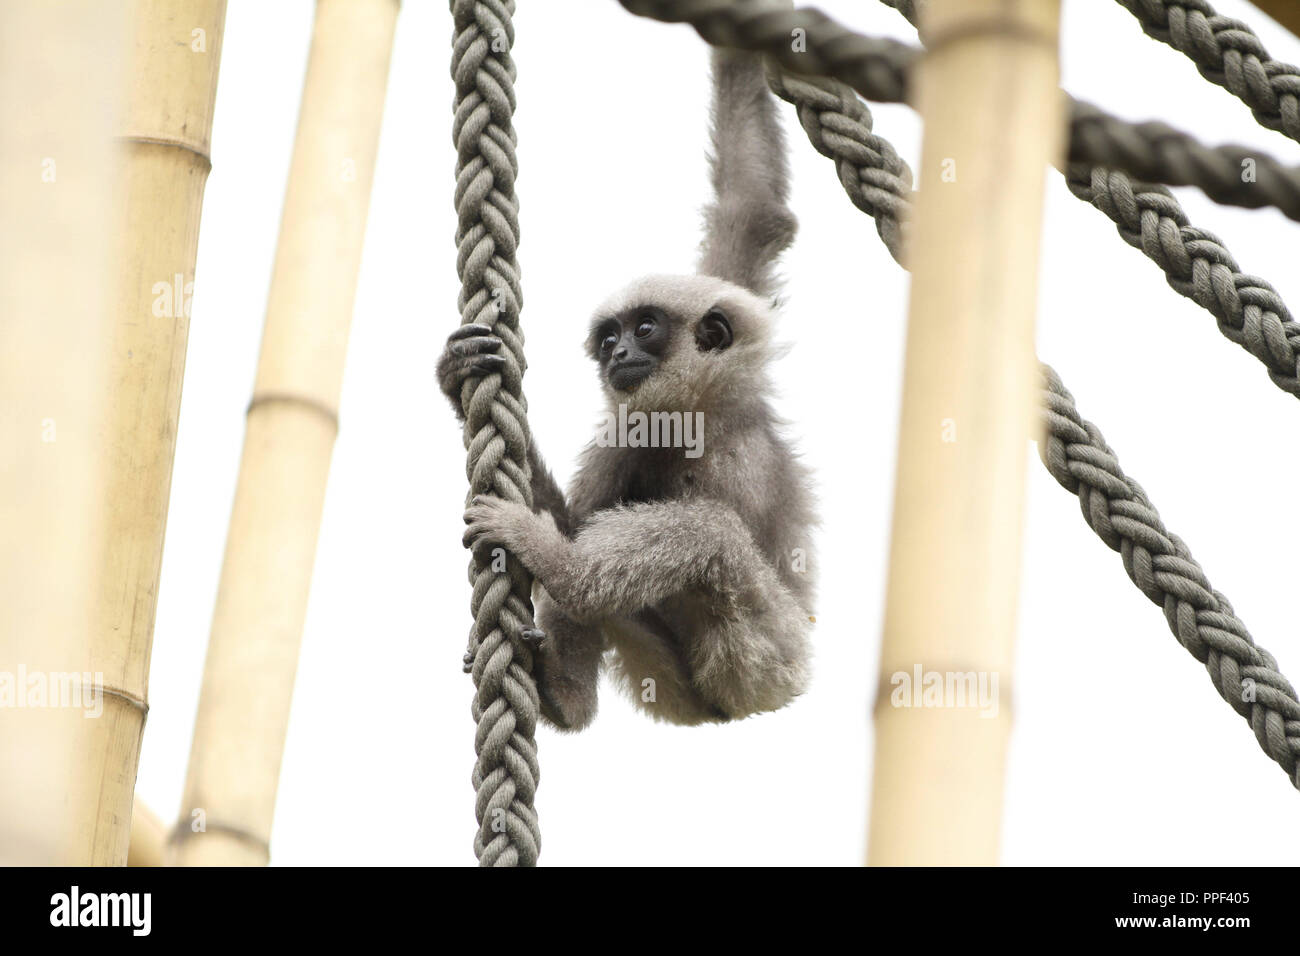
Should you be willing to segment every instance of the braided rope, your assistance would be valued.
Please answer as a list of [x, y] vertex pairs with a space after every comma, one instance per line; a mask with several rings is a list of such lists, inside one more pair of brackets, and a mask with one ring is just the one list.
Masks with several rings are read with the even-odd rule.
[[[1147, 597], [1164, 608], [1169, 627], [1188, 652], [1206, 666], [1216, 690], [1251, 726], [1262, 748], [1300, 789], [1300, 701], [1269, 652], [1254, 643], [1224, 596], [1213, 589], [1181, 540], [1167, 531], [1140, 487], [1125, 475], [1097, 429], [1082, 419], [1055, 371], [1043, 365], [1046, 436], [1038, 448], [1045, 465], [1058, 482], [1078, 496], [1088, 524], [1109, 547], [1121, 553], [1128, 576]], [[1094, 205], [1119, 209], [1125, 239], [1162, 240], [1168, 268], [1170, 284], [1215, 313], [1225, 334], [1252, 349], [1257, 337], [1276, 340], [1265, 328], [1290, 318], [1268, 285], [1236, 274], [1225, 249], [1189, 225], [1175, 230], [1176, 217], [1140, 208], [1137, 198], [1162, 195], [1140, 188], [1129, 203], [1113, 172], [1103, 183], [1090, 182]], [[887, 241], [903, 232], [911, 197], [911, 173], [890, 145], [872, 131], [869, 109], [842, 85], [829, 80], [810, 85], [769, 71], [769, 83], [775, 94], [795, 104], [808, 139], [818, 151], [835, 159], [841, 184], [859, 210], [886, 213], [897, 225], [877, 232]], [[889, 245], [892, 256], [906, 267], [902, 249]], [[1241, 314], [1240, 340], [1230, 322]], [[1179, 240], [1187, 256], [1178, 258]]]
[[[1230, 252], [1214, 234], [1191, 225], [1180, 204], [1164, 186], [1132, 181], [1125, 173], [1100, 166], [1072, 162], [1064, 171], [1070, 193], [1105, 213], [1116, 225], [1121, 237], [1161, 267], [1171, 287], [1214, 315], [1221, 333], [1264, 363], [1274, 384], [1300, 398], [1300, 326], [1292, 318], [1284, 302], [1268, 282], [1241, 272]], [[913, 0], [881, 0], [916, 25], [916, 12]]]
[[1163, 608], [1170, 630], [1187, 651], [1204, 664], [1217, 691], [1249, 723], [1262, 749], [1286, 771], [1294, 786], [1300, 790], [1300, 702], [1293, 687], [1279, 671], [1274, 656], [1254, 642], [1224, 595], [1213, 588], [1181, 539], [1166, 530], [1142, 488], [1125, 474], [1097, 427], [1082, 419], [1070, 394], [1054, 371], [1044, 365], [1044, 413], [1047, 435], [1038, 448], [1047, 471], [1066, 489], [1078, 496], [1084, 518], [1102, 541], [1121, 554], [1128, 577], [1150, 600]]
[[1236, 145], [1206, 146], [1193, 137], [1162, 122], [1152, 121], [1132, 124], [1115, 117], [1090, 104], [1074, 100], [1070, 125], [1069, 160], [1118, 168], [1139, 179], [1175, 186], [1196, 186], [1218, 203], [1252, 209], [1275, 207], [1291, 220], [1300, 221], [1300, 168], [1290, 167], [1254, 148]]
[[1232, 93], [1250, 108], [1258, 123], [1300, 142], [1300, 68], [1271, 58], [1260, 39], [1247, 24], [1218, 14], [1206, 0], [1117, 0], [1140, 21], [1145, 33], [1179, 51], [1193, 61], [1204, 78]]
[[[450, 0], [454, 26], [451, 72], [455, 83], [453, 138], [456, 148], [457, 270], [462, 286], [458, 301], [462, 323], [487, 322], [504, 342], [505, 371], [466, 382], [461, 394], [470, 496], [485, 492], [531, 504], [527, 448], [529, 437], [521, 378], [525, 367], [519, 320], [522, 304], [516, 251], [520, 235], [514, 186], [517, 167], [513, 124], [515, 67], [512, 58], [514, 0]], [[532, 625], [531, 583], [525, 570], [511, 557], [507, 574], [497, 574], [475, 556], [470, 566], [474, 697], [471, 710], [476, 721], [474, 782], [478, 825], [473, 848], [482, 866], [534, 866], [540, 850], [540, 830], [533, 805], [539, 774], [534, 735], [539, 707], [530, 651], [516, 638], [522, 628]]]
[[[1206, 308], [1216, 319], [1220, 332], [1264, 363], [1274, 384], [1300, 398], [1300, 327], [1269, 282], [1241, 272], [1231, 254], [1216, 236], [1189, 223], [1178, 201], [1163, 186], [1134, 182], [1119, 171], [1073, 163], [1066, 171], [1067, 185], [1075, 196], [1095, 206], [1114, 221], [1121, 236], [1163, 269], [1172, 288]], [[887, 141], [873, 134], [871, 111], [848, 87], [835, 81], [795, 76], [775, 69], [769, 71], [768, 84], [775, 95], [795, 106], [800, 123], [814, 149], [835, 161], [842, 185], [856, 207], [875, 219], [878, 233], [896, 261], [903, 262], [912, 174]]]
[[1275, 290], [1264, 280], [1241, 272], [1231, 254], [1214, 234], [1191, 225], [1177, 200], [1162, 186], [1133, 182], [1122, 172], [1072, 163], [1065, 172], [1067, 185], [1072, 194], [1096, 207], [1114, 221], [1123, 240], [1144, 253], [1164, 271], [1169, 285], [1210, 312], [1215, 317], [1219, 331], [1263, 363], [1276, 386], [1300, 398], [1300, 328]]
[[[856, 33], [815, 8], [788, 9], [781, 0], [618, 0], [630, 13], [668, 23], [687, 23], [710, 44], [766, 54], [788, 70], [797, 74], [832, 77], [848, 84], [869, 100], [894, 103], [906, 102], [908, 92], [908, 72], [921, 51], [915, 46], [888, 38], [872, 37]], [[792, 40], [796, 36], [803, 38], [798, 50]]]
[[[619, 0], [630, 12], [665, 22], [688, 23], [710, 44], [766, 53], [791, 73], [832, 77], [846, 83], [868, 100], [893, 103], [907, 101], [911, 67], [920, 53], [919, 48], [897, 41], [857, 34], [815, 9], [787, 10], [775, 0]], [[1069, 160], [1121, 169], [1142, 180], [1177, 186], [1195, 186], [1219, 203], [1247, 208], [1275, 207], [1292, 219], [1300, 221], [1300, 168], [1290, 167], [1261, 151], [1237, 145], [1207, 146], [1190, 135], [1161, 122], [1130, 123], [1091, 105], [1071, 98]], [[915, 13], [912, 0], [884, 0], [907, 15]], [[796, 46], [791, 37], [803, 40]]]
[[911, 171], [889, 142], [872, 134], [873, 118], [869, 109], [848, 86], [835, 80], [796, 76], [776, 68], [769, 63], [766, 76], [769, 87], [778, 98], [795, 105], [798, 118], [810, 142], [817, 151], [835, 162], [841, 183], [854, 205], [874, 220], [878, 234], [895, 260], [900, 262], [905, 247], [912, 186]]

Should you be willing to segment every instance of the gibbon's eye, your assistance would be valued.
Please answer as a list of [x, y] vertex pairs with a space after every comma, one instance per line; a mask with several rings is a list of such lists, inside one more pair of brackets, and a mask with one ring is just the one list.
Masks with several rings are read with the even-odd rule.
[[656, 329], [656, 323], [652, 318], [646, 317], [640, 322], [635, 331], [636, 337], [643, 338], [651, 334]]
[[618, 338], [617, 334], [613, 332], [608, 332], [602, 339], [600, 345], [601, 350], [605, 352], [611, 351], [617, 342]]

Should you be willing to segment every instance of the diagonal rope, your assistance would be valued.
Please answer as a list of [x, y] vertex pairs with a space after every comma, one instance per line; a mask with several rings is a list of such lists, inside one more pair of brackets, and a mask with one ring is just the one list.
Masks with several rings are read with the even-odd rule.
[[[1191, 224], [1175, 198], [1162, 186], [1134, 182], [1118, 171], [1072, 163], [1066, 173], [1067, 185], [1075, 196], [1095, 206], [1114, 221], [1121, 236], [1162, 268], [1171, 287], [1201, 305], [1215, 317], [1220, 332], [1264, 363], [1274, 384], [1300, 398], [1300, 327], [1269, 282], [1241, 272], [1230, 252], [1216, 236]], [[864, 103], [842, 83], [769, 70], [768, 85], [777, 96], [795, 106], [800, 123], [815, 149], [835, 162], [840, 181], [853, 203], [875, 220], [878, 233], [897, 262], [902, 260], [912, 175], [888, 142], [873, 134], [871, 113]]]
[[1060, 485], [1078, 496], [1085, 521], [1108, 546], [1121, 554], [1126, 572], [1143, 594], [1163, 608], [1168, 626], [1183, 647], [1204, 665], [1218, 693], [1249, 723], [1262, 749], [1286, 771], [1293, 785], [1300, 790], [1300, 700], [1268, 651], [1255, 644], [1225, 596], [1213, 588], [1181, 539], [1165, 529], [1155, 509], [1139, 485], [1125, 475], [1099, 430], [1080, 416], [1073, 399], [1054, 371], [1044, 364], [1044, 413], [1047, 435], [1039, 446], [1040, 458]]
[[769, 87], [777, 97], [795, 106], [798, 119], [809, 141], [818, 153], [834, 161], [841, 184], [855, 206], [874, 219], [878, 234], [895, 260], [902, 263], [902, 252], [905, 246], [912, 189], [912, 173], [889, 142], [873, 133], [873, 118], [866, 104], [845, 84], [825, 78], [798, 76], [776, 68], [769, 61], [766, 76]]
[[[512, 58], [514, 0], [450, 0], [454, 26], [451, 72], [455, 83], [453, 138], [456, 148], [457, 270], [462, 286], [458, 301], [462, 323], [486, 322], [504, 342], [505, 371], [466, 382], [461, 394], [470, 496], [485, 492], [531, 504], [527, 448], [529, 437], [521, 378], [525, 366], [519, 320], [522, 303], [516, 251], [519, 239], [518, 206], [514, 188], [517, 166], [513, 125], [515, 68]], [[525, 570], [511, 557], [505, 574], [498, 573], [476, 556], [470, 566], [474, 623], [470, 637], [475, 693], [471, 710], [476, 721], [474, 782], [478, 825], [473, 847], [481, 866], [534, 866], [540, 850], [540, 831], [534, 805], [539, 770], [534, 737], [539, 707], [530, 651], [517, 639], [521, 629], [532, 625], [531, 582]]]
[[[907, 102], [911, 69], [921, 50], [902, 42], [857, 34], [815, 9], [786, 10], [778, 0], [618, 0], [630, 12], [666, 22], [688, 23], [710, 44], [765, 53], [793, 73], [831, 77], [843, 81], [867, 99], [880, 102]], [[1275, 207], [1290, 218], [1300, 221], [1300, 168], [1288, 166], [1262, 151], [1238, 145], [1207, 146], [1190, 135], [1161, 122], [1132, 123], [1114, 116], [1089, 103], [1070, 99], [1069, 160], [1121, 169], [1138, 179], [1175, 186], [1195, 186], [1219, 203], [1247, 208]], [[912, 0], [884, 0], [904, 13], [914, 12]]]
[[[1273, 287], [1267, 281], [1241, 272], [1230, 252], [1215, 235], [1191, 224], [1178, 201], [1164, 186], [1132, 181], [1124, 172], [1099, 166], [1071, 162], [1064, 171], [1070, 193], [1106, 214], [1116, 225], [1121, 237], [1162, 268], [1171, 287], [1209, 311], [1216, 319], [1220, 332], [1262, 362], [1276, 386], [1300, 398], [1300, 328]], [[885, 5], [895, 8], [916, 26], [915, 0], [882, 0]]]
[[1242, 273], [1229, 251], [1216, 236], [1191, 224], [1178, 202], [1164, 186], [1133, 182], [1122, 172], [1072, 163], [1065, 172], [1067, 185], [1072, 194], [1096, 207], [1112, 219], [1124, 240], [1144, 253], [1164, 271], [1170, 286], [1214, 315], [1219, 331], [1263, 363], [1276, 386], [1300, 398], [1300, 328], [1273, 287], [1263, 279]]
[[[1043, 364], [1046, 438], [1039, 445], [1040, 456], [1052, 477], [1079, 498], [1085, 519], [1102, 541], [1121, 554], [1128, 577], [1147, 597], [1164, 609], [1168, 625], [1180, 643], [1205, 666], [1217, 691], [1251, 726], [1262, 749], [1286, 771], [1294, 786], [1300, 789], [1300, 700], [1269, 652], [1255, 643], [1225, 597], [1213, 589], [1181, 539], [1167, 531], [1140, 486], [1127, 477], [1097, 428], [1084, 420], [1055, 372]], [[835, 160], [841, 183], [855, 205], [869, 215], [885, 214], [893, 224], [878, 231], [894, 258], [905, 266], [904, 245], [912, 175], [889, 143], [873, 133], [869, 109], [843, 85], [831, 80], [811, 81], [769, 69], [768, 77], [773, 93], [797, 106], [800, 122], [816, 150]], [[1208, 271], [1211, 288], [1225, 296], [1226, 273]], [[1253, 287], [1239, 284], [1246, 307], [1263, 308], [1250, 291]], [[1169, 218], [1164, 228], [1151, 224], [1157, 235], [1167, 240]], [[1113, 190], [1106, 187], [1096, 194], [1111, 199]], [[1200, 274], [1195, 268], [1191, 291], [1195, 292]], [[1280, 302], [1274, 316], [1288, 315]], [[1209, 309], [1211, 305], [1193, 293], [1192, 297]], [[1139, 220], [1137, 237], [1145, 233]]]
[[1258, 123], [1300, 142], [1300, 68], [1273, 59], [1252, 29], [1242, 21], [1219, 15], [1206, 0], [1118, 0], [1140, 23], [1145, 33], [1180, 52], [1193, 61], [1204, 78], [1230, 92], [1249, 107]]

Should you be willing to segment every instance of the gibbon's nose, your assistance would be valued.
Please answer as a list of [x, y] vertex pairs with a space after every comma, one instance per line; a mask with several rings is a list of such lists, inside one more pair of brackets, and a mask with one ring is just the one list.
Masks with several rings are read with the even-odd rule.
[[620, 362], [626, 359], [628, 355], [628, 347], [620, 345], [614, 351], [612, 357], [614, 360]]

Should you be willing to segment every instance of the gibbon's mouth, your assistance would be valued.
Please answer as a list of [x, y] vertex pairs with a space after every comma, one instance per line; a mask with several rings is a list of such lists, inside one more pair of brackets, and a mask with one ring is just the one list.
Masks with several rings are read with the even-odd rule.
[[612, 368], [608, 374], [609, 383], [616, 389], [626, 390], [638, 384], [648, 377], [652, 369], [652, 363], [644, 360], [621, 364]]

